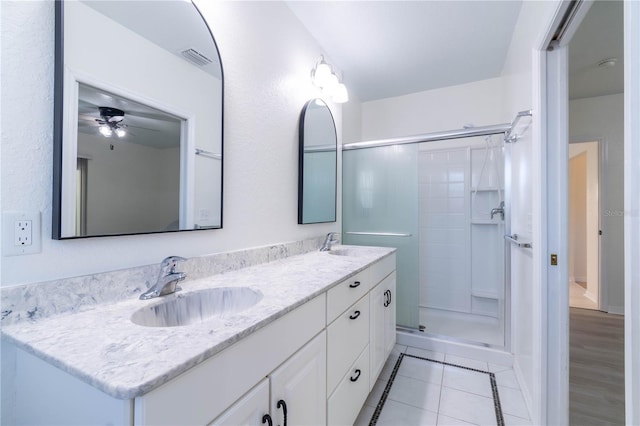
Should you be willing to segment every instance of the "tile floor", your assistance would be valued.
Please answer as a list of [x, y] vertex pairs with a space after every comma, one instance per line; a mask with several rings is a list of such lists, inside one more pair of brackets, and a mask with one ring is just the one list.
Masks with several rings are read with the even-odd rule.
[[[497, 420], [490, 378], [488, 374], [405, 356], [398, 370], [376, 424], [398, 426], [429, 425], [497, 425]], [[501, 408], [505, 425], [530, 425], [527, 408], [514, 373], [511, 368], [456, 356], [409, 347], [396, 345], [357, 419], [354, 425], [369, 425], [373, 415], [390, 378], [400, 353], [406, 354], [494, 373]]]

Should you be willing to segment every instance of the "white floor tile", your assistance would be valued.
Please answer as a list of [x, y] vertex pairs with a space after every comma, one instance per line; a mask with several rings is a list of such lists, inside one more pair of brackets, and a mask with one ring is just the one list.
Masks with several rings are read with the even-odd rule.
[[491, 372], [495, 373], [503, 371], [512, 369], [512, 367], [503, 365], [497, 364], [488, 363], [488, 370]]
[[445, 362], [457, 365], [459, 365], [484, 371], [488, 371], [488, 364], [485, 362], [453, 355], [447, 354], [445, 356]]
[[521, 392], [520, 390], [505, 387], [498, 385], [498, 392], [503, 413], [508, 414], [522, 418], [528, 419], [529, 415], [527, 407]]
[[387, 384], [387, 381], [377, 380], [368, 397], [365, 402], [365, 405], [375, 407], [377, 406]]
[[518, 381], [515, 374], [513, 370], [509, 369], [495, 373], [496, 382], [498, 386], [502, 386], [515, 389], [520, 389]]
[[[405, 356], [398, 371], [377, 423], [379, 426], [448, 425], [493, 425], [497, 423], [490, 379], [488, 374]], [[494, 372], [499, 390], [500, 400], [506, 425], [529, 425], [528, 412], [515, 375], [512, 368], [457, 356], [446, 355], [421, 349], [396, 345], [356, 421], [356, 425], [363, 426], [368, 424], [383, 393], [399, 355], [403, 352], [425, 358], [439, 360], [483, 371]]]
[[438, 416], [438, 426], [457, 426], [474, 425], [473, 423], [469, 423], [461, 420], [450, 417], [440, 414]]
[[489, 375], [484, 373], [476, 372], [452, 366], [445, 366], [444, 370], [443, 381], [442, 383], [444, 387], [448, 387], [487, 397], [493, 398], [493, 394]]
[[438, 413], [441, 386], [407, 377], [398, 375], [395, 379], [388, 395], [388, 399], [407, 404], [423, 409], [429, 410]]
[[437, 413], [401, 403], [391, 400], [387, 400], [378, 420], [377, 425], [384, 426], [415, 425], [437, 425]]
[[365, 405], [360, 412], [355, 422], [354, 421], [354, 426], [368, 426], [376, 408], [371, 406]]
[[385, 363], [378, 378], [380, 379], [378, 380], [388, 381], [397, 362], [398, 357], [391, 354]]
[[444, 361], [445, 357], [445, 354], [440, 352], [436, 352], [428, 350], [418, 348], [408, 347], [405, 354], [418, 356], [424, 358], [430, 359], [438, 361]]
[[433, 362], [431, 362], [405, 356], [402, 362], [397, 374], [419, 380], [440, 385], [442, 383], [443, 369], [443, 365]]
[[457, 418], [472, 423], [482, 425], [493, 425], [497, 424], [493, 399], [450, 388], [443, 387], [442, 392], [439, 413], [451, 417]]
[[506, 426], [529, 426], [533, 424], [528, 420], [518, 417], [506, 414], [503, 414], [504, 421]]

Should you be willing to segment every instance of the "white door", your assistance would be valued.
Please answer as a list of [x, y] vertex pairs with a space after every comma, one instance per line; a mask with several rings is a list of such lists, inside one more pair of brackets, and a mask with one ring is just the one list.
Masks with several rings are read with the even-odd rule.
[[326, 425], [326, 332], [323, 331], [281, 366], [270, 376], [271, 392], [271, 413], [274, 425], [282, 426], [295, 425]]

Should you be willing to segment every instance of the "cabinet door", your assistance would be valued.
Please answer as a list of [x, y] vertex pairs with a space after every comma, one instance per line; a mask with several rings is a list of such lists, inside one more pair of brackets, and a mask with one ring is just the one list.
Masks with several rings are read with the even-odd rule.
[[270, 375], [271, 395], [271, 413], [274, 425], [284, 426], [303, 425], [326, 425], [326, 334], [324, 330]]
[[371, 363], [370, 386], [372, 389], [388, 357], [395, 346], [396, 338], [396, 275], [394, 271], [388, 276], [373, 289], [370, 294], [370, 357]]
[[386, 297], [385, 293], [387, 289], [382, 282], [373, 289], [370, 294], [370, 374], [370, 389], [373, 387], [384, 365], [386, 358], [385, 354], [386, 350], [385, 335], [386, 328], [385, 323], [385, 303]]
[[246, 395], [239, 400], [209, 425], [212, 426], [232, 426], [243, 425], [260, 426], [262, 423], [263, 416], [269, 412], [269, 383], [268, 379], [264, 379]]
[[385, 351], [384, 359], [388, 358], [396, 343], [396, 273], [394, 272], [385, 279], [383, 283], [386, 289], [387, 297], [383, 299], [386, 301], [384, 309], [384, 341]]

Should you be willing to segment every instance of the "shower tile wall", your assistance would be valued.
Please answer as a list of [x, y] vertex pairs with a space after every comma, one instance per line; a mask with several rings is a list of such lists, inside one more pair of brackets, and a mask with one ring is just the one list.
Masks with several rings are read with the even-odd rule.
[[491, 210], [499, 206], [503, 196], [503, 160], [501, 148], [479, 138], [450, 148], [431, 148], [429, 144], [422, 144], [419, 153], [419, 228], [420, 322], [429, 333], [488, 343], [499, 346], [503, 345], [504, 315], [504, 283], [503, 272], [504, 264], [503, 219], [499, 213], [491, 217]]
[[469, 271], [468, 192], [468, 149], [441, 151], [421, 151], [419, 158], [419, 199], [420, 213], [419, 217], [420, 237], [420, 279], [421, 285], [420, 306], [464, 312], [470, 312], [471, 308]]

